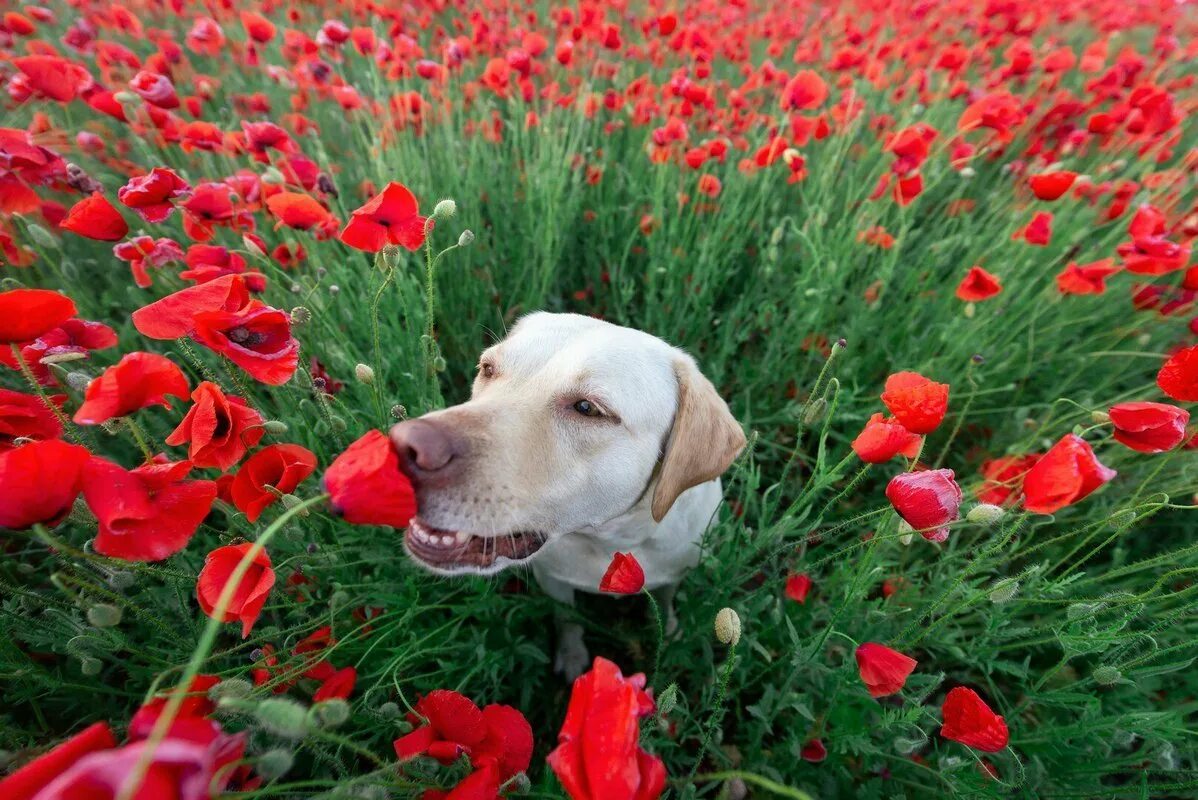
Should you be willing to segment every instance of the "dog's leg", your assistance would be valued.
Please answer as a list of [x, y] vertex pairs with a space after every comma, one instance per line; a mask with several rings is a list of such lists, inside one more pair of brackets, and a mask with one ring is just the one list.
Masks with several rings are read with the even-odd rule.
[[650, 590], [653, 597], [663, 618], [665, 636], [671, 636], [678, 630], [678, 621], [674, 606], [674, 597], [678, 587], [676, 583], [663, 586]]
[[560, 604], [555, 610], [555, 624], [557, 632], [557, 646], [554, 663], [555, 671], [564, 675], [568, 680], [572, 681], [588, 669], [590, 658], [584, 639], [584, 630], [582, 625], [572, 619], [570, 612], [574, 605], [574, 589], [569, 585], [544, 576], [538, 576], [538, 581], [547, 594]]

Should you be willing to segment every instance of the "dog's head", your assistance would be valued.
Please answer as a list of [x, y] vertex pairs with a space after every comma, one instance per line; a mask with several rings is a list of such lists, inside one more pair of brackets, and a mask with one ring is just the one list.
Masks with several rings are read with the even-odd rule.
[[538, 313], [524, 317], [504, 340], [482, 353], [470, 401], [393, 426], [391, 436], [403, 469], [416, 487], [419, 512], [405, 535], [405, 546], [418, 563], [441, 574], [489, 574], [533, 558], [545, 543], [572, 532], [595, 528], [625, 513], [644, 499], [655, 521], [661, 521], [681, 492], [722, 475], [745, 444], [743, 432], [710, 382], [700, 373], [691, 357], [651, 335], [579, 315]]

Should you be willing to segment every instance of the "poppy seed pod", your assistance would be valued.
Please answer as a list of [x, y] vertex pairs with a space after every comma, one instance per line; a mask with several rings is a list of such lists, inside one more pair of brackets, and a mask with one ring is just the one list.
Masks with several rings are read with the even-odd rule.
[[452, 199], [447, 198], [440, 201], [434, 206], [433, 216], [439, 219], [445, 219], [453, 216], [457, 212], [456, 202]]
[[312, 313], [308, 308], [301, 306], [297, 306], [290, 311], [290, 320], [293, 325], [305, 325], [312, 321]]
[[263, 427], [267, 433], [275, 436], [287, 434], [289, 428], [286, 423], [276, 420], [270, 420], [263, 423]]
[[475, 239], [475, 235], [471, 230], [467, 229], [460, 234], [458, 242], [458, 247], [466, 247], [472, 244]]
[[714, 628], [717, 640], [724, 644], [734, 646], [739, 642], [741, 635], [741, 622], [737, 613], [732, 609], [727, 607], [720, 610], [715, 617]]

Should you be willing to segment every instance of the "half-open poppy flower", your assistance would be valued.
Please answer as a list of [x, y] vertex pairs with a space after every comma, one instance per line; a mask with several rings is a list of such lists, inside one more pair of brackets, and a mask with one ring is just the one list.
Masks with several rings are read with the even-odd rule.
[[900, 454], [909, 459], [918, 458], [922, 445], [922, 437], [909, 431], [895, 419], [885, 419], [881, 413], [874, 413], [851, 445], [855, 453], [866, 463], [882, 463], [891, 459]]
[[171, 446], [189, 443], [189, 459], [196, 467], [212, 467], [226, 471], [243, 457], [248, 448], [255, 446], [265, 434], [261, 415], [238, 397], [225, 395], [218, 385], [207, 381], [199, 384], [190, 396], [194, 403], [178, 426], [164, 442]]
[[74, 422], [83, 425], [95, 425], [117, 417], [121, 417], [151, 405], [159, 405], [169, 408], [168, 395], [184, 399], [188, 396], [189, 388], [187, 378], [176, 364], [164, 356], [146, 352], [128, 353], [115, 365], [107, 369], [88, 385], [83, 403], [74, 415]]
[[280, 192], [267, 198], [266, 203], [269, 210], [279, 221], [281, 225], [300, 230], [307, 230], [332, 224], [336, 225], [338, 220], [319, 201], [307, 194], [292, 192]]
[[76, 306], [70, 298], [53, 291], [37, 289], [15, 289], [0, 293], [0, 345], [21, 344], [33, 341], [62, 324], [76, 314]]
[[962, 493], [951, 468], [902, 473], [891, 479], [886, 488], [886, 495], [900, 516], [926, 539], [935, 542], [945, 541], [949, 534], [948, 524], [958, 519]]
[[1085, 264], [1068, 263], [1063, 271], [1056, 276], [1057, 291], [1063, 295], [1080, 295], [1103, 294], [1106, 290], [1106, 279], [1122, 270], [1121, 267], [1115, 264], [1114, 259], [1108, 258]]
[[[216, 710], [216, 704], [208, 695], [210, 689], [221, 682], [219, 676], [201, 674], [195, 676], [188, 687], [184, 698], [176, 711], [174, 722], [168, 730], [167, 737], [185, 733], [189, 727], [195, 731], [198, 727], [187, 724], [195, 720], [204, 720]], [[169, 700], [169, 693], [156, 696], [146, 702], [137, 710], [129, 721], [128, 738], [132, 741], [138, 741], [149, 737]]]
[[655, 800], [663, 791], [667, 776], [664, 765], [660, 759], [645, 752], [639, 745], [639, 719], [652, 713], [655, 706], [652, 698], [645, 690], [645, 676], [640, 674], [625, 678], [615, 664], [597, 656], [591, 670], [575, 680], [564, 722], [558, 736], [558, 745], [546, 759], [572, 800]]
[[419, 755], [426, 755], [447, 766], [466, 754], [472, 765], [480, 769], [492, 769], [502, 781], [528, 768], [534, 743], [531, 728], [517, 709], [501, 705], [490, 705], [481, 710], [470, 700], [457, 692], [446, 690], [434, 690], [418, 700], [407, 720], [416, 728], [393, 743], [399, 761], [407, 761]]
[[827, 749], [822, 739], [817, 738], [813, 738], [804, 743], [800, 750], [800, 757], [805, 761], [812, 763], [820, 763], [826, 760], [828, 754]]
[[939, 734], [943, 737], [986, 752], [999, 752], [1008, 745], [1009, 732], [1003, 717], [994, 713], [990, 708], [972, 689], [958, 686], [949, 691], [942, 707], [943, 723]]
[[0, 527], [21, 530], [40, 524], [52, 527], [60, 523], [69, 512], [81, 488], [83, 467], [91, 456], [85, 448], [55, 439], [31, 442], [0, 453]]
[[317, 703], [332, 699], [348, 699], [352, 693], [356, 682], [357, 673], [355, 668], [351, 666], [338, 670], [325, 680], [313, 696], [313, 702]]
[[855, 655], [860, 677], [872, 697], [878, 698], [895, 694], [901, 691], [907, 679], [917, 665], [917, 661], [899, 652], [878, 643], [866, 642], [857, 647]]
[[31, 800], [43, 789], [85, 756], [91, 753], [116, 748], [116, 742], [107, 722], [96, 722], [0, 780], [0, 796], [8, 800]]
[[62, 103], [67, 103], [94, 86], [94, 79], [83, 65], [68, 60], [59, 56], [42, 54], [13, 58], [12, 62], [20, 72], [29, 87], [39, 96]]
[[640, 592], [645, 582], [645, 575], [643, 569], [633, 554], [616, 552], [613, 557], [601, 580], [598, 588], [602, 592], [617, 594], [634, 594]]
[[411, 250], [418, 250], [424, 243], [426, 232], [432, 228], [431, 222], [419, 214], [417, 200], [407, 187], [397, 182], [389, 182], [384, 190], [352, 213], [350, 221], [339, 235], [340, 240], [351, 247], [368, 252], [377, 252], [387, 245], [399, 245]]
[[975, 492], [980, 502], [1001, 506], [1013, 497], [1018, 498], [1022, 491], [1023, 481], [1027, 473], [1041, 457], [1038, 453], [1029, 455], [1006, 456], [984, 461], [980, 469], [984, 482]]
[[160, 223], [166, 220], [174, 209], [173, 201], [187, 195], [191, 189], [190, 185], [176, 174], [173, 170], [163, 167], [155, 167], [148, 174], [132, 179], [118, 191], [118, 201], [135, 211], [147, 222]]
[[[237, 584], [220, 620], [224, 622], [239, 620], [242, 624], [242, 638], [247, 638], [256, 622], [275, 582], [275, 575], [268, 553], [260, 548]], [[197, 599], [205, 614], [214, 618], [217, 604], [237, 567], [253, 546], [250, 542], [218, 548], [210, 552], [198, 577], [196, 587]]]
[[384, 525], [403, 529], [416, 512], [415, 494], [408, 478], [400, 471], [398, 457], [388, 437], [377, 430], [372, 430], [357, 440], [332, 462], [324, 474], [323, 481], [334, 512], [350, 523]]
[[804, 604], [813, 585], [812, 580], [806, 573], [789, 575], [785, 584], [784, 593], [787, 598], [797, 603]]
[[1171, 398], [1183, 402], [1198, 402], [1198, 345], [1181, 349], [1172, 354], [1159, 371], [1156, 380], [1158, 387]]
[[1029, 511], [1042, 514], [1051, 514], [1083, 499], [1116, 476], [1116, 471], [1108, 468], [1099, 462], [1090, 445], [1074, 433], [1063, 437], [1031, 467], [1024, 479], [1024, 507]]
[[955, 293], [957, 298], [969, 302], [979, 302], [998, 295], [1003, 289], [999, 278], [981, 267], [976, 265], [971, 267], [969, 271], [958, 286]]
[[217, 493], [215, 482], [204, 480], [184, 481], [192, 466], [190, 462], [149, 463], [130, 471], [102, 458], [92, 458], [84, 468], [82, 487], [84, 497], [99, 523], [99, 532], [94, 541], [95, 550], [100, 554], [129, 561], [159, 561], [177, 553], [185, 547], [209, 511]]
[[1108, 414], [1114, 427], [1113, 438], [1131, 449], [1145, 453], [1158, 453], [1173, 449], [1186, 439], [1186, 427], [1190, 416], [1188, 412], [1175, 406], [1152, 402], [1127, 402], [1110, 407]]
[[1187, 265], [1191, 252], [1190, 244], [1180, 244], [1170, 240], [1164, 214], [1151, 205], [1142, 205], [1137, 211], [1129, 225], [1131, 241], [1120, 244], [1116, 249], [1126, 269], [1134, 274], [1161, 275], [1183, 268]]
[[1028, 178], [1029, 185], [1036, 197], [1041, 200], [1048, 201], [1053, 201], [1064, 195], [1073, 184], [1077, 177], [1077, 173], [1064, 170], [1033, 175]]
[[315, 455], [305, 448], [292, 444], [277, 444], [267, 446], [247, 459], [237, 472], [232, 483], [231, 492], [234, 505], [245, 514], [250, 522], [256, 521], [263, 511], [277, 500], [281, 494], [289, 494], [316, 469], [317, 461]]
[[65, 218], [59, 223], [60, 227], [86, 238], [104, 241], [118, 241], [124, 238], [129, 229], [125, 220], [112, 204], [98, 191], [76, 203], [70, 210]]
[[291, 335], [290, 316], [282, 311], [253, 300], [243, 308], [233, 311], [216, 310], [196, 314], [193, 319], [195, 328], [192, 334], [196, 341], [227, 357], [255, 379], [269, 385], [280, 385], [287, 382], [294, 374], [298, 364], [299, 342]]
[[132, 319], [135, 328], [144, 335], [151, 339], [168, 340], [183, 337], [195, 330], [195, 318], [198, 314], [214, 311], [236, 311], [246, 306], [250, 301], [250, 295], [244, 279], [240, 275], [229, 274], [201, 284], [180, 290], [133, 312]]
[[61, 423], [53, 411], [37, 396], [14, 391], [0, 387], [0, 453], [12, 449], [16, 439], [40, 440], [55, 439], [62, 437], [63, 429]]
[[935, 430], [941, 422], [947, 410], [950, 386], [932, 381], [916, 372], [897, 372], [888, 377], [881, 399], [900, 424], [913, 434], [928, 434]]

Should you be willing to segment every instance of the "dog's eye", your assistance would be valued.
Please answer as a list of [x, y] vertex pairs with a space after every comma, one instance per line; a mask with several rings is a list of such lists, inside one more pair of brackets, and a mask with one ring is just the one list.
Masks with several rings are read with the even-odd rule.
[[589, 417], [598, 417], [603, 415], [597, 407], [588, 400], [583, 399], [578, 401], [573, 405], [573, 409], [581, 415]]
[[484, 362], [479, 365], [479, 372], [482, 377], [487, 378], [493, 378], [495, 371], [494, 366], [488, 362]]

